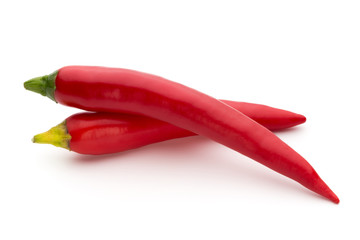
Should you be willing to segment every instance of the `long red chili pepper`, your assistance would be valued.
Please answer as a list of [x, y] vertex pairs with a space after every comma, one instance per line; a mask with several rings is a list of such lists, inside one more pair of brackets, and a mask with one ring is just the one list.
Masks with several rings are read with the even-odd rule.
[[[47, 143], [68, 149], [72, 151], [84, 154], [106, 154], [124, 151], [136, 148], [158, 142], [176, 138], [191, 136], [196, 134], [177, 127], [171, 124], [151, 118], [141, 116], [111, 113], [84, 112], [70, 116], [60, 124], [52, 128], [47, 132], [36, 135], [32, 140], [36, 143]], [[223, 102], [240, 111], [248, 113], [246, 115], [271, 130], [279, 130], [305, 122], [305, 117], [299, 114], [262, 105], [240, 102], [221, 100]]]
[[81, 66], [68, 66], [60, 69], [52, 74], [30, 80], [25, 83], [26, 88], [40, 93], [47, 96], [56, 101], [65, 105], [92, 111], [139, 114], [164, 121], [198, 134], [205, 136], [245, 155], [274, 170], [298, 182], [307, 188], [337, 203], [339, 199], [331, 190], [306, 160], [270, 131], [231, 107], [205, 94], [185, 86], [154, 75], [125, 69]]

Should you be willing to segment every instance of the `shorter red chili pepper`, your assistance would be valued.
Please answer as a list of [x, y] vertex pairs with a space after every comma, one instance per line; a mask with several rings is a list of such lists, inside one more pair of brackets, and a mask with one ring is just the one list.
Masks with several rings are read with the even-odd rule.
[[[93, 155], [120, 152], [171, 139], [196, 135], [196, 134], [168, 123], [158, 120], [141, 116], [123, 114], [86, 112], [72, 115], [63, 122], [55, 127], [44, 133], [36, 135], [33, 140], [36, 143], [48, 143], [74, 151], [83, 154], [91, 154]], [[300, 124], [306, 121], [306, 118], [302, 115], [264, 105], [222, 100], [226, 104], [242, 112], [254, 120], [271, 130], [280, 130]]]

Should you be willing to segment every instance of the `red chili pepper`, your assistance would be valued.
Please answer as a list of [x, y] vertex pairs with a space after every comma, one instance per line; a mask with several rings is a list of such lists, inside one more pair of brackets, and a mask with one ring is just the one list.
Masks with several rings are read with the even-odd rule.
[[125, 69], [81, 66], [68, 66], [60, 69], [52, 74], [30, 80], [25, 83], [26, 88], [40, 93], [47, 96], [56, 101], [65, 105], [91, 111], [140, 114], [167, 122], [179, 127], [209, 138], [243, 154], [276, 171], [298, 182], [307, 188], [337, 203], [339, 199], [323, 181], [312, 167], [306, 160], [270, 131], [241, 113], [216, 99], [190, 88], [154, 75]]
[[[176, 138], [191, 136], [196, 134], [165, 122], [151, 118], [141, 116], [111, 113], [84, 112], [72, 115], [60, 124], [44, 133], [36, 135], [32, 140], [36, 143], [47, 143], [68, 149], [72, 151], [84, 154], [106, 154], [119, 152], [136, 148], [154, 143]], [[295, 113], [262, 105], [240, 102], [221, 100], [223, 102], [240, 111], [246, 112], [248, 116], [269, 129], [275, 130], [279, 130], [305, 122], [305, 117]]]

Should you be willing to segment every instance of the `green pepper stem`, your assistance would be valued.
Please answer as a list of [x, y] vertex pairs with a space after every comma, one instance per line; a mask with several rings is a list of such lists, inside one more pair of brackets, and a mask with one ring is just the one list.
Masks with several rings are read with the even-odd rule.
[[56, 87], [55, 85], [55, 81], [58, 71], [53, 72], [53, 73], [39, 77], [34, 78], [24, 82], [24, 85], [25, 89], [35, 92], [48, 97], [52, 100], [56, 102], [54, 95]]
[[66, 125], [66, 121], [63, 121], [63, 122], [52, 128], [46, 132], [39, 134], [35, 135], [32, 140], [34, 143], [47, 144], [51, 144], [57, 147], [61, 147], [70, 150], [69, 143], [71, 139], [71, 135], [68, 133]]

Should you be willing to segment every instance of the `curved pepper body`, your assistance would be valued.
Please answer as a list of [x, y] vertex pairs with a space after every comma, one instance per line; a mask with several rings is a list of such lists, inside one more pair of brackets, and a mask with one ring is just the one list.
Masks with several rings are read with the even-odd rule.
[[127, 69], [78, 66], [70, 66], [59, 69], [55, 82], [55, 100], [65, 105], [91, 111], [138, 114], [161, 120], [195, 133], [209, 138], [245, 155], [274, 170], [298, 182], [309, 189], [335, 202], [339, 202], [337, 197], [321, 179], [316, 172], [306, 160], [276, 136], [267, 129], [234, 109], [214, 98], [193, 89], [157, 76]]
[[[68, 143], [68, 148], [73, 151], [83, 154], [93, 154], [93, 155], [114, 153], [132, 149], [171, 139], [196, 135], [196, 134], [168, 123], [151, 118], [135, 115], [91, 112], [82, 112], [68, 117], [65, 122], [67, 131], [71, 137]], [[249, 103], [221, 100], [223, 102], [239, 111], [241, 111], [260, 124], [271, 130], [277, 130], [287, 128], [302, 123], [306, 120], [304, 116], [291, 112], [262, 105]]]

